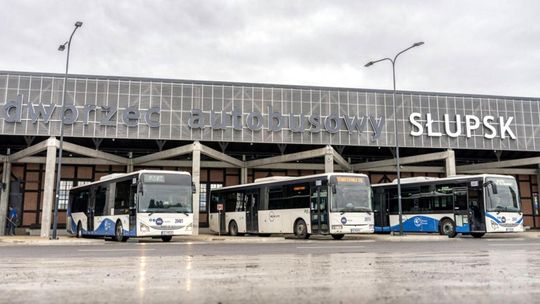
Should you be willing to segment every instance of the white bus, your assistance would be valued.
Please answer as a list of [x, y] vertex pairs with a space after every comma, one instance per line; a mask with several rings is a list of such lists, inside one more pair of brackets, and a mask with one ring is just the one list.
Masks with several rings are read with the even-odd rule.
[[298, 238], [306, 239], [312, 234], [332, 235], [333, 239], [342, 239], [344, 234], [357, 233], [374, 233], [374, 225], [371, 198], [371, 189], [368, 177], [362, 174], [342, 173], [332, 173], [298, 177], [274, 177], [257, 179], [254, 183], [228, 187], [212, 190], [211, 197], [209, 225], [211, 231], [232, 235], [257, 234], [265, 236], [274, 233], [293, 234]]
[[[437, 233], [454, 237], [459, 233], [471, 235], [476, 238], [482, 237], [485, 233], [518, 232], [524, 231], [523, 222], [523, 215], [520, 208], [520, 201], [517, 184], [515, 178], [511, 176], [481, 174], [483, 175], [459, 176], [444, 178], [428, 178], [417, 177], [401, 179], [402, 207], [402, 216], [403, 230], [407, 232], [418, 232]], [[376, 232], [382, 232], [399, 231], [397, 183], [390, 183], [373, 185], [374, 196], [375, 226]]]
[[163, 241], [168, 242], [176, 235], [191, 235], [193, 226], [192, 195], [193, 189], [191, 175], [186, 172], [143, 170], [137, 172], [122, 174], [113, 174], [102, 177], [99, 181], [71, 189], [69, 193], [69, 200], [67, 214], [67, 228], [69, 233], [78, 237], [91, 236], [113, 237], [117, 241], [125, 241], [130, 237], [160, 237]]

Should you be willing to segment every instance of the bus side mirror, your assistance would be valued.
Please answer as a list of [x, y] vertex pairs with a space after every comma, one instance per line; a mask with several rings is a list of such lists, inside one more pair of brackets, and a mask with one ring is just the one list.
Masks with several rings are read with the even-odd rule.
[[196, 188], [194, 182], [192, 182], [192, 194], [195, 194], [196, 192]]
[[332, 193], [335, 194], [337, 193], [337, 188], [335, 184], [333, 184], [332, 187]]
[[144, 194], [143, 184], [141, 183], [140, 182], [137, 186], [137, 191], [141, 193], [141, 195], [145, 195]]

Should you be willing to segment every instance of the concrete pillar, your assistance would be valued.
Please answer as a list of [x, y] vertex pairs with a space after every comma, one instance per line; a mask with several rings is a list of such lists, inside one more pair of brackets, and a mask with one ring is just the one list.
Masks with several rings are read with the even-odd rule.
[[327, 150], [325, 154], [325, 173], [333, 173], [334, 171], [334, 158], [331, 147], [329, 146], [327, 146]]
[[[3, 187], [0, 191], [0, 236], [5, 235], [6, 219], [7, 213], [9, 200], [10, 184], [11, 168], [11, 164], [8, 160], [4, 160], [3, 166], [2, 183]], [[18, 209], [19, 213], [22, 211]]]
[[201, 148], [201, 144], [197, 141], [193, 143], [192, 162], [192, 180], [195, 186], [196, 190], [193, 196], [193, 235], [199, 235], [199, 216], [200, 194], [200, 166]]
[[[534, 202], [539, 199], [540, 199], [540, 198], [535, 198], [533, 195], [533, 204], [532, 208], [533, 220], [533, 228], [535, 228], [540, 227], [540, 220], [539, 218], [540, 206], [537, 206], [539, 205]], [[540, 190], [540, 164], [538, 164], [537, 177], [537, 184]]]
[[[248, 169], [244, 163], [244, 166], [242, 167], [241, 168], [240, 183], [243, 184], [247, 183], [247, 177]], [[242, 159], [245, 163], [246, 159], [246, 156], [244, 155], [242, 155]]]
[[126, 172], [128, 173], [133, 172], [134, 168], [132, 156], [132, 152], [129, 152], [129, 159], [127, 165]]
[[45, 170], [44, 190], [43, 199], [41, 221], [41, 237], [46, 238], [50, 237], [51, 226], [51, 222], [54, 199], [55, 175], [56, 153], [56, 141], [55, 137], [50, 137], [47, 142], [47, 150]]
[[446, 175], [447, 177], [456, 175], [455, 153], [453, 150], [449, 149], [448, 151], [447, 149], [447, 156], [445, 159], [445, 167]]

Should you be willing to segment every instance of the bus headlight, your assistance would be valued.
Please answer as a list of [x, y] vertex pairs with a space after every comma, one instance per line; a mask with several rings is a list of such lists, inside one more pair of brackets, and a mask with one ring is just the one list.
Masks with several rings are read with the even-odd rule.
[[186, 231], [192, 231], [193, 227], [193, 224], [192, 223], [186, 226]]
[[344, 227], [341, 225], [332, 225], [332, 229], [335, 230], [340, 230]]
[[140, 231], [143, 232], [148, 232], [150, 231], [150, 227], [146, 225], [141, 223], [140, 226]]

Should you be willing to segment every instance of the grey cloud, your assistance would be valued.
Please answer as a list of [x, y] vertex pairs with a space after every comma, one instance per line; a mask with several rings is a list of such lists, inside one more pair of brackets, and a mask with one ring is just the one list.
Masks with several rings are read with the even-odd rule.
[[0, 60], [0, 69], [53, 72], [63, 72], [65, 55], [56, 51], [57, 44], [67, 39], [76, 18], [86, 22], [74, 40], [71, 69], [73, 73], [277, 83], [374, 88], [391, 88], [391, 68], [385, 62], [367, 69], [362, 66], [368, 61], [392, 55], [420, 39], [427, 44], [400, 57], [397, 68], [398, 89], [527, 96], [540, 96], [538, 63], [540, 59], [540, 26], [536, 21], [540, 3], [533, 1], [301, 1], [27, 1], [4, 1], [4, 9], [0, 11], [0, 33], [4, 46]]

